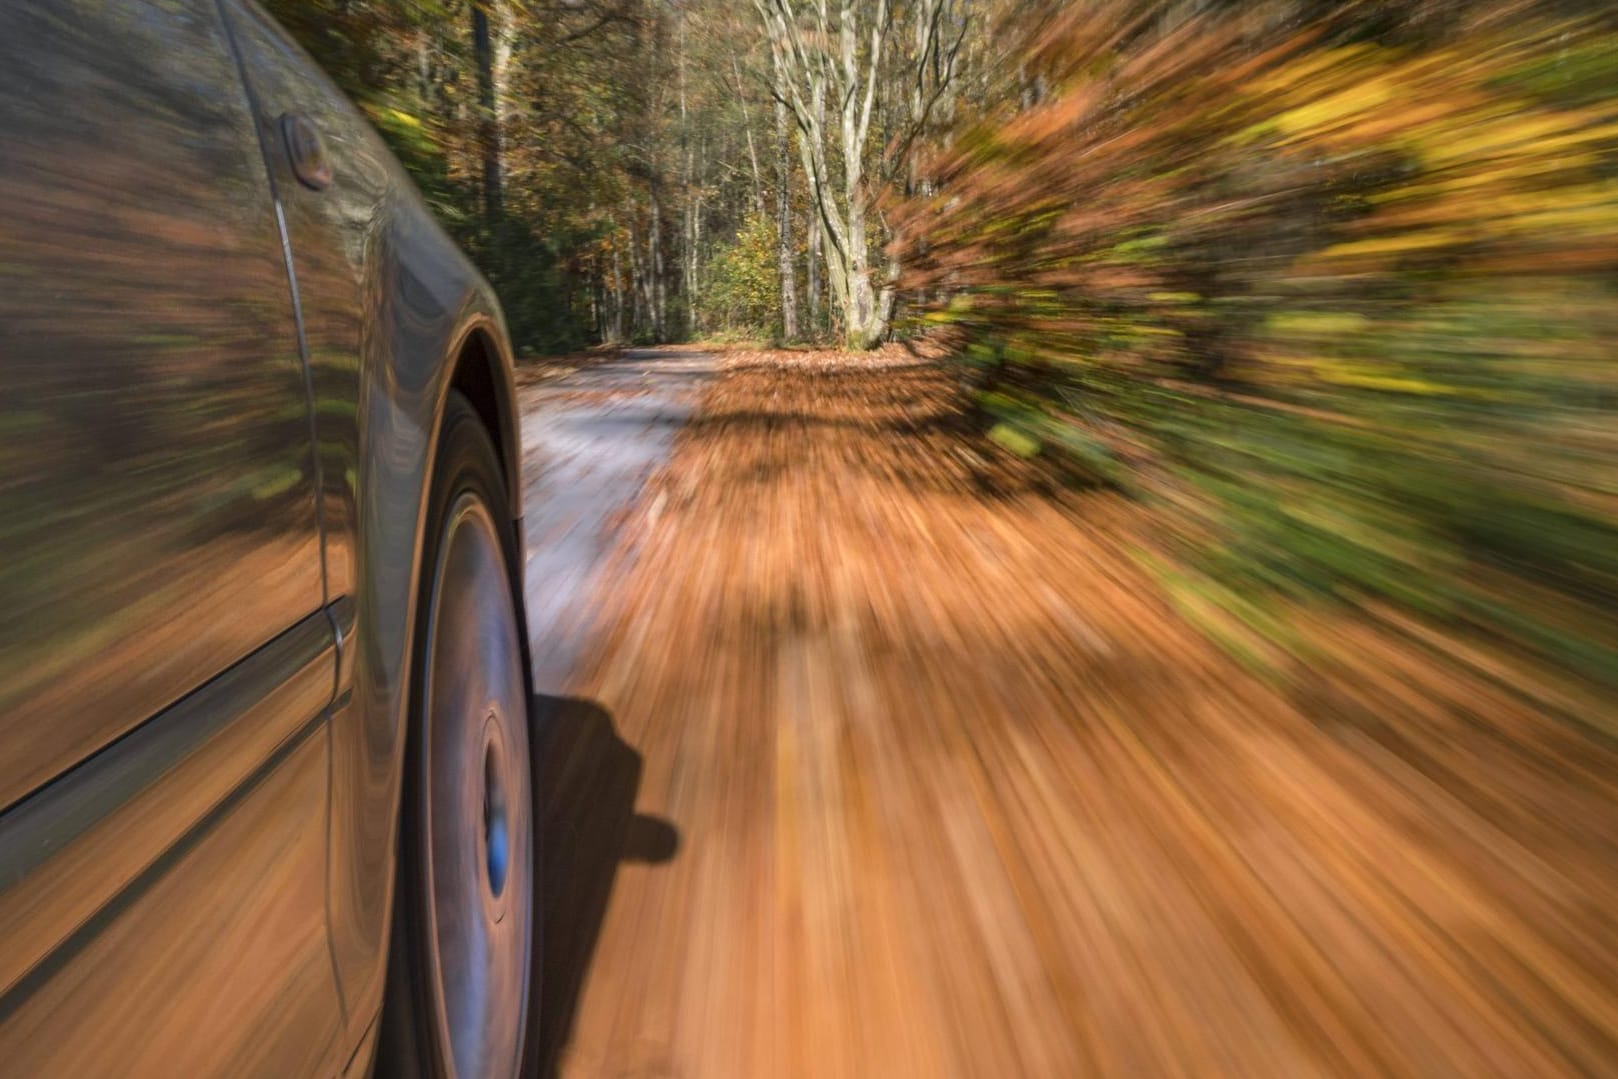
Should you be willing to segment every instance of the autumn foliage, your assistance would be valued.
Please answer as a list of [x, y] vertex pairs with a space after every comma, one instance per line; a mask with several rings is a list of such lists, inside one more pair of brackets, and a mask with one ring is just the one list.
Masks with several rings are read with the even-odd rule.
[[1285, 612], [1328, 602], [1413, 609], [1591, 676], [1618, 678], [1611, 610], [1618, 597], [1618, 364], [1618, 24], [1602, 5], [1565, 3], [1178, 3], [1102, 0], [1019, 17], [1024, 34], [1022, 99], [961, 133], [936, 163], [937, 190], [899, 212], [910, 289], [956, 337], [997, 440], [1023, 453], [1053, 455], [1083, 477], [1132, 490], [1162, 507], [1172, 527], [1161, 569], [1187, 610], [1238, 650], [1260, 658], [1294, 646]]

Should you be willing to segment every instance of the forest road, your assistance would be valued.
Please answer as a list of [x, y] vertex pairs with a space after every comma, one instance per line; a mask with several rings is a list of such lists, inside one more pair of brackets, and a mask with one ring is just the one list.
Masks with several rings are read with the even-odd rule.
[[1103, 490], [1054, 490], [1043, 472], [973, 435], [950, 372], [893, 346], [875, 353], [635, 351], [555, 377], [523, 372], [529, 606], [539, 700], [543, 932], [540, 1044], [546, 1075], [699, 1079], [1126, 1076], [1611, 1075], [1618, 1057], [1618, 752], [1537, 711], [1503, 679], [1481, 679], [1346, 617], [1331, 625], [1342, 655], [1283, 684], [1256, 676], [1194, 629], [1143, 560], [1163, 525], [1152, 505]]
[[526, 602], [536, 691], [559, 694], [578, 660], [588, 616], [587, 606], [619, 520], [651, 474], [668, 459], [676, 432], [694, 411], [698, 393], [717, 365], [716, 357], [700, 352], [636, 349], [572, 369], [559, 377], [546, 377], [545, 368], [519, 369], [519, 410], [521, 414], [526, 554]]

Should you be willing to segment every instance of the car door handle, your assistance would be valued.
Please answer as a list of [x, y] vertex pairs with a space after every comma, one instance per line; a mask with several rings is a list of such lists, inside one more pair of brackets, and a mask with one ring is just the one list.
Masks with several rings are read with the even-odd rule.
[[322, 190], [329, 186], [333, 178], [331, 165], [318, 130], [308, 118], [298, 113], [285, 113], [280, 120], [281, 135], [292, 172], [303, 185], [313, 190]]

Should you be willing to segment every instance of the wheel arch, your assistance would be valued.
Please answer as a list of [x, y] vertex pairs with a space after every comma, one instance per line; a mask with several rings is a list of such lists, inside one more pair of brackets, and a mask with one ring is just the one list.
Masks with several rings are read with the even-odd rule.
[[[446, 392], [457, 391], [469, 400], [491, 437], [501, 461], [511, 510], [515, 518], [521, 518], [520, 447], [520, 428], [517, 416], [511, 363], [501, 335], [488, 320], [480, 319], [467, 326], [453, 351], [454, 359]], [[438, 410], [441, 424], [443, 405], [441, 401]]]
[[437, 398], [430, 448], [430, 463], [424, 474], [415, 550], [418, 580], [424, 543], [426, 495], [437, 465], [436, 454], [449, 395], [456, 391], [468, 399], [491, 437], [502, 465], [508, 500], [513, 598], [518, 615], [518, 630], [525, 690], [531, 699], [535, 689], [532, 678], [531, 649], [526, 610], [526, 539], [523, 525], [521, 424], [517, 407], [513, 361], [504, 327], [498, 316], [480, 314], [464, 325], [447, 355], [454, 357], [449, 376]]

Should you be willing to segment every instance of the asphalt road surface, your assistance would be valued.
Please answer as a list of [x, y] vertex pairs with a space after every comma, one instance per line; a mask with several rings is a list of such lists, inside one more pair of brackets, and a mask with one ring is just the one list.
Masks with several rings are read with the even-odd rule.
[[589, 631], [588, 599], [600, 585], [600, 574], [616, 533], [615, 526], [655, 470], [667, 461], [675, 433], [695, 409], [698, 392], [717, 366], [713, 355], [638, 350], [576, 369], [559, 378], [527, 379], [519, 390], [519, 407], [523, 415], [524, 510], [527, 547], [526, 601], [537, 691], [555, 694], [564, 692]]

